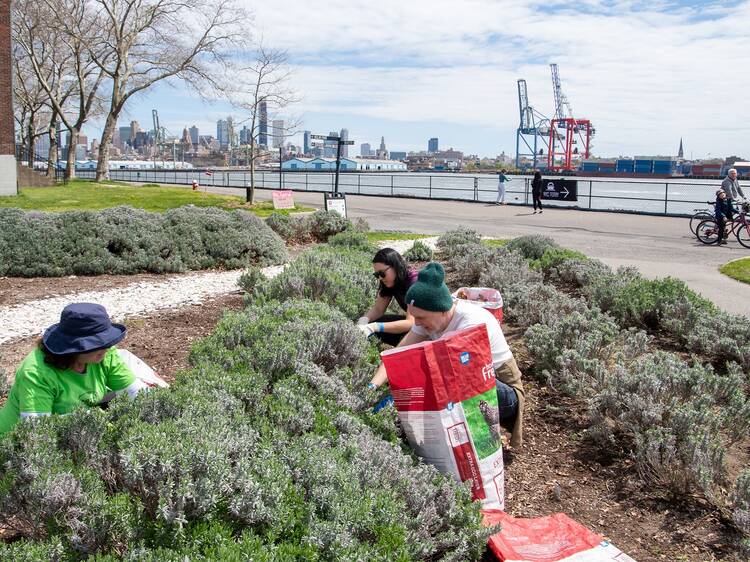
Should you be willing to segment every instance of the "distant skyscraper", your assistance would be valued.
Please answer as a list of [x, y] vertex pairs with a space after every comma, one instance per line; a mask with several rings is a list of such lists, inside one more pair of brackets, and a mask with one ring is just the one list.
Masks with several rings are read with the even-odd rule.
[[131, 133], [131, 127], [127, 126], [123, 127], [119, 127], [120, 141], [123, 149], [128, 145], [132, 146]]
[[231, 116], [227, 118], [228, 138], [228, 145], [230, 148], [238, 144], [237, 132], [236, 134], [233, 118]]
[[229, 123], [225, 120], [217, 120], [217, 139], [221, 148], [222, 149], [226, 149], [229, 145]]
[[679, 159], [684, 159], [683, 142], [681, 137], [680, 142], [677, 157]]
[[272, 122], [273, 148], [278, 148], [284, 145], [284, 120], [273, 120]]
[[267, 104], [265, 101], [261, 101], [258, 108], [259, 124], [259, 133], [258, 144], [263, 147], [268, 147], [268, 123]]
[[[337, 149], [335, 141], [329, 141], [325, 140], [324, 143], [324, 157], [331, 158], [335, 158]], [[340, 136], [336, 131], [331, 131], [327, 136], [336, 137]]]
[[200, 136], [199, 133], [199, 129], [194, 125], [189, 129], [190, 137], [191, 141], [193, 145], [198, 145]]
[[130, 127], [131, 131], [130, 132], [130, 136], [131, 144], [135, 141], [137, 134], [137, 133], [141, 131], [138, 121], [133, 120], [135, 121], [131, 121]]
[[[342, 128], [339, 135], [342, 142], [350, 140], [348, 136], [349, 132], [347, 128]], [[341, 149], [341, 158], [348, 158], [348, 145], [342, 144]]]
[[385, 144], [384, 137], [381, 137], [381, 142], [379, 148], [376, 153], [376, 157], [377, 159], [386, 160], [388, 159], [389, 155]]
[[245, 125], [240, 132], [239, 135], [240, 144], [247, 145], [251, 143], [252, 136], [251, 129]]
[[311, 131], [307, 130], [309, 131], [304, 131], [303, 138], [303, 151], [305, 155], [310, 154], [311, 146]]
[[192, 145], [192, 140], [190, 134], [190, 133], [187, 127], [186, 126], [183, 130], [181, 142], [185, 145]]
[[371, 150], [371, 145], [368, 143], [362, 143], [360, 146], [360, 155], [363, 157], [367, 157], [371, 156], [372, 151]]
[[430, 138], [428, 142], [428, 152], [432, 152], [433, 153], [438, 151], [439, 149], [439, 145], [438, 138], [434, 137], [436, 138]]

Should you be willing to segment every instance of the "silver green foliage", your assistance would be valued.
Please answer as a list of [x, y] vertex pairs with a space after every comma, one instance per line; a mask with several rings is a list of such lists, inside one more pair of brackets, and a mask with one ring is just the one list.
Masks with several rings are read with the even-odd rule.
[[280, 300], [303, 298], [326, 303], [339, 309], [350, 319], [356, 319], [370, 307], [376, 293], [377, 283], [371, 274], [371, 266], [372, 254], [353, 249], [322, 246], [310, 249], [301, 255], [274, 279], [255, 285], [255, 300]]
[[419, 240], [415, 240], [413, 244], [402, 256], [409, 262], [418, 262], [431, 261], [433, 257], [433, 250], [423, 242]]
[[253, 264], [264, 266], [285, 262], [287, 255], [283, 241], [256, 216], [248, 212], [186, 206], [161, 213], [153, 213], [128, 207], [121, 207], [96, 211], [75, 211], [59, 213], [27, 212], [17, 209], [0, 209], [0, 275], [31, 277], [36, 276], [86, 275], [178, 272], [216, 267], [237, 268]]

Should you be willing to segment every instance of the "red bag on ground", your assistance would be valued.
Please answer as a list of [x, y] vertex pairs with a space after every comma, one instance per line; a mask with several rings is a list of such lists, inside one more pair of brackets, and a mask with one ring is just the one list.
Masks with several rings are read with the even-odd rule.
[[482, 510], [485, 525], [502, 524], [502, 530], [491, 537], [488, 542], [491, 549], [501, 562], [636, 562], [632, 558], [618, 549], [599, 535], [561, 513], [539, 518], [515, 518], [500, 510]]
[[495, 289], [483, 287], [461, 287], [451, 295], [455, 298], [465, 300], [482, 307], [486, 309], [493, 314], [500, 324], [503, 322], [503, 302], [502, 297], [499, 291]]
[[473, 499], [481, 500], [484, 507], [502, 509], [504, 505], [504, 473], [497, 396], [492, 358], [486, 326], [482, 325], [464, 330], [448, 333], [438, 340], [384, 351], [381, 356], [386, 369], [395, 406], [409, 443], [417, 455], [443, 472], [453, 475], [459, 481], [471, 480]]

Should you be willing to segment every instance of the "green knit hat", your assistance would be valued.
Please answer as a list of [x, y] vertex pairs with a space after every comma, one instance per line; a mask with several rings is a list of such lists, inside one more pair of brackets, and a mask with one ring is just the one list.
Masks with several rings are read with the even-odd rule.
[[431, 262], [423, 269], [418, 274], [418, 279], [409, 289], [406, 294], [406, 303], [427, 311], [441, 312], [450, 310], [453, 304], [453, 300], [449, 290], [444, 281], [444, 269], [439, 263]]

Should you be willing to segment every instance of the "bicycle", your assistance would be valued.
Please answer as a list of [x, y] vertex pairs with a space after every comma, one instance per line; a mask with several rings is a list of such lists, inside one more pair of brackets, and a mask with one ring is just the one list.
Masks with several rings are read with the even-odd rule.
[[[738, 214], [730, 221], [726, 220], [724, 240], [731, 234], [734, 234], [740, 244], [744, 247], [750, 249], [750, 222], [747, 217], [750, 212], [750, 203], [743, 202], [740, 207]], [[709, 245], [718, 243], [719, 226], [714, 217], [713, 219], [701, 221], [696, 229], [696, 236], [701, 243]]]
[[[694, 209], [695, 213], [693, 215], [690, 219], [690, 229], [692, 233], [697, 235], [697, 228], [700, 223], [706, 220], [714, 220], [714, 214], [704, 209]], [[707, 205], [713, 205], [713, 202], [707, 201]]]

